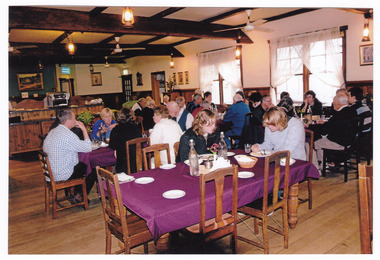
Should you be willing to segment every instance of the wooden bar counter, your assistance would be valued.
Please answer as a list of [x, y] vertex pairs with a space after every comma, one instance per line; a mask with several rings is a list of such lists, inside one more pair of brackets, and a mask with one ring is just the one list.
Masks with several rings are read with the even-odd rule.
[[[9, 125], [9, 155], [26, 152], [40, 150], [42, 147], [42, 141], [41, 137], [45, 136], [48, 132], [51, 125], [54, 122], [57, 108], [39, 109], [21, 109], [9, 111], [9, 118], [11, 119]], [[89, 110], [93, 115], [99, 113], [104, 108], [104, 104], [99, 104], [95, 105], [75, 106], [70, 107], [76, 115]]]

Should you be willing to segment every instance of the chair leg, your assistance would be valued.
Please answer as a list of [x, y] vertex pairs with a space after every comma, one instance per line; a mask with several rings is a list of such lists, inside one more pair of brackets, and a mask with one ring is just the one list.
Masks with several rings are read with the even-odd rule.
[[323, 161], [322, 176], [325, 177], [326, 177], [326, 159], [327, 161], [326, 155], [326, 151], [323, 151]]
[[[288, 218], [288, 211], [286, 203], [285, 205], [282, 209], [283, 217], [283, 221], [284, 237], [284, 248], [288, 249], [288, 235], [289, 231]], [[310, 200], [309, 201], [310, 203]]]
[[147, 242], [145, 243], [144, 244], [144, 254], [148, 254], [148, 242]]
[[111, 254], [111, 244], [112, 240], [111, 233], [107, 228], [106, 233], [106, 254]]
[[344, 160], [344, 182], [347, 182], [348, 180], [348, 171], [347, 164], [347, 160]]
[[53, 191], [52, 192], [52, 207], [53, 219], [55, 219], [57, 214], [57, 191], [55, 190]]
[[84, 205], [84, 210], [87, 210], [88, 208], [88, 201], [86, 187], [85, 180], [82, 184], [82, 190]]
[[308, 203], [309, 209], [312, 209], [312, 179], [310, 178], [308, 178], [308, 191], [309, 199]]
[[262, 226], [263, 236], [263, 240], [264, 254], [269, 254], [269, 246], [268, 237], [267, 216], [265, 215], [262, 219]]
[[45, 184], [45, 213], [49, 211], [50, 203], [50, 196], [48, 187]]
[[253, 216], [254, 222], [254, 230], [255, 234], [258, 234], [259, 233], [259, 229], [258, 218], [254, 217]]
[[232, 251], [235, 255], [237, 252], [237, 228], [236, 224], [234, 230], [231, 234], [231, 237], [230, 246], [232, 250]]

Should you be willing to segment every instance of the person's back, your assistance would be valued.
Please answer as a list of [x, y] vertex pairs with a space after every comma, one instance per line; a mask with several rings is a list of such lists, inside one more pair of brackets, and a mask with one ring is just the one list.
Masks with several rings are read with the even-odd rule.
[[231, 130], [226, 131], [226, 136], [240, 135], [242, 131], [242, 129], [244, 125], [245, 114], [249, 113], [251, 111], [250, 110], [247, 104], [246, 104], [242, 101], [238, 101], [238, 102], [234, 104], [229, 108], [224, 116], [223, 121], [228, 122], [232, 122], [232, 125]]

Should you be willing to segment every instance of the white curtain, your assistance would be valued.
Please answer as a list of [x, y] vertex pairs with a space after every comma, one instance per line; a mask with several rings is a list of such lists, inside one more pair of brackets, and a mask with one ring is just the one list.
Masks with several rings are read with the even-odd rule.
[[[333, 41], [333, 39], [341, 38], [340, 29], [338, 27], [315, 32], [292, 36], [279, 38], [270, 41], [271, 59], [271, 85], [275, 88], [284, 83], [293, 76], [303, 63], [310, 71], [314, 75], [320, 80], [328, 85], [338, 88], [342, 87], [344, 83], [341, 55], [337, 55], [338, 41]], [[316, 58], [312, 59], [311, 55], [318, 44], [325, 44], [326, 54], [326, 59], [321, 67], [321, 62]]]
[[241, 82], [240, 71], [237, 65], [236, 66], [235, 47], [204, 53], [198, 55], [199, 68], [200, 82], [200, 88], [202, 92], [211, 90], [212, 82], [218, 77], [218, 73], [220, 73], [224, 80], [232, 86], [232, 90], [234, 93], [240, 89], [241, 89]]

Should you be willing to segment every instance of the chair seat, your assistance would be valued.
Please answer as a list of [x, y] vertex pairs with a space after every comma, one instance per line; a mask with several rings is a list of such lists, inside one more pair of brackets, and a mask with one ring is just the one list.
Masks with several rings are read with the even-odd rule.
[[[194, 234], [199, 233], [200, 229], [199, 227], [200, 227], [199, 223], [186, 228], [189, 232], [194, 233]], [[226, 226], [228, 224], [226, 220], [227, 219], [231, 217], [232, 217], [232, 215], [228, 213], [226, 213], [222, 215], [223, 222]], [[213, 223], [215, 222], [215, 218], [211, 218], [213, 219], [206, 220], [205, 225], [207, 227]], [[214, 230], [217, 229], [216, 225], [214, 225]]]

